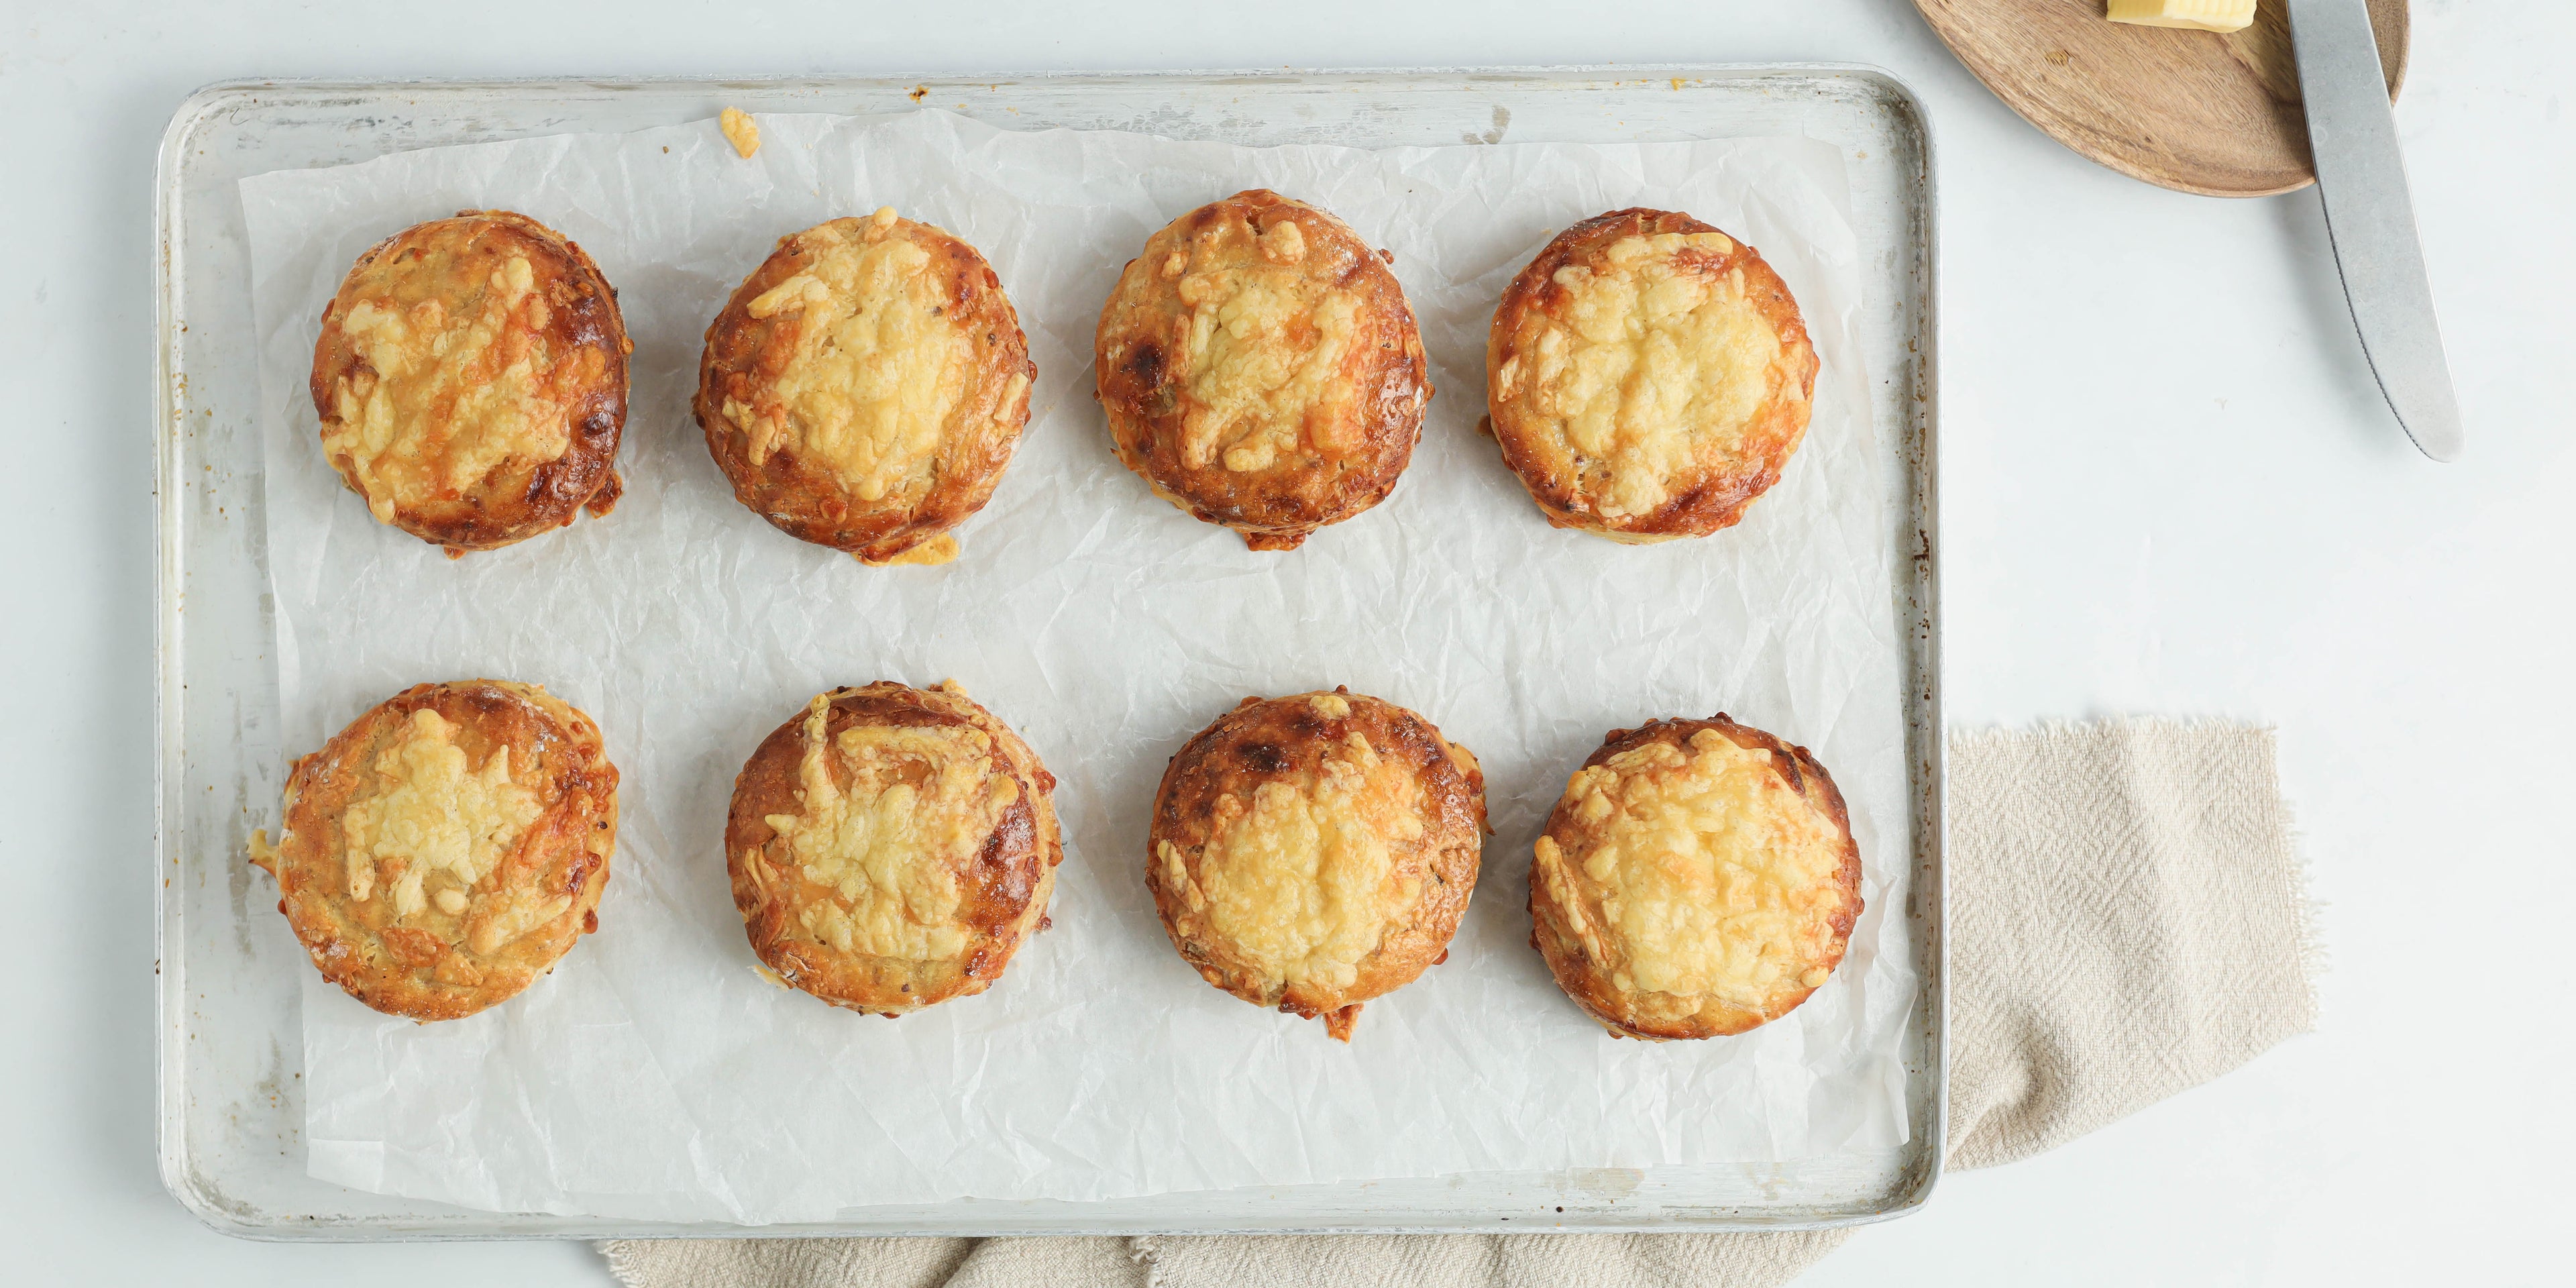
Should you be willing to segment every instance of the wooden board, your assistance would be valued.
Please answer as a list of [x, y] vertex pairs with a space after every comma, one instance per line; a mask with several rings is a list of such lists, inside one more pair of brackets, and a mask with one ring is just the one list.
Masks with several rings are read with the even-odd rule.
[[[2240, 32], [2224, 34], [2110, 23], [2101, 0], [1916, 0], [1918, 9], [1961, 61], [2016, 112], [2070, 148], [2105, 166], [2167, 188], [2214, 196], [2260, 196], [2295, 190], [2315, 181], [2283, 0], [2260, 0], [2255, 24]], [[2391, 97], [2401, 85], [2410, 46], [2407, 0], [2367, 0]]]

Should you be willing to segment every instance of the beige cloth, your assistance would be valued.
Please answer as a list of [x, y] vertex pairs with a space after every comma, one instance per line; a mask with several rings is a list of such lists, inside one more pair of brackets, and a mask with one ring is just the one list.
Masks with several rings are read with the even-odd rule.
[[[2226, 1071], [2314, 1024], [2316, 944], [2287, 812], [2279, 796], [2271, 730], [2221, 724], [2129, 721], [1951, 738], [1949, 1166], [1987, 1167], [2041, 1152]], [[1843, 1229], [1790, 1233], [616, 1241], [600, 1245], [620, 1281], [637, 1288], [1304, 1288], [1524, 1286], [1757, 1288], [1787, 1282], [1855, 1232]]]

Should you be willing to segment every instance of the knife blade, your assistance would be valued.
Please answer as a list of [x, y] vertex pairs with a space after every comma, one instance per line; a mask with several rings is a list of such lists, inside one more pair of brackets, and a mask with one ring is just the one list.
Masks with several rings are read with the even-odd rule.
[[2418, 448], [2434, 461], [2455, 461], [2464, 447], [2464, 433], [2434, 307], [2388, 92], [2365, 0], [2287, 0], [2294, 51], [2319, 189], [2331, 243], [2363, 350], [2393, 414]]

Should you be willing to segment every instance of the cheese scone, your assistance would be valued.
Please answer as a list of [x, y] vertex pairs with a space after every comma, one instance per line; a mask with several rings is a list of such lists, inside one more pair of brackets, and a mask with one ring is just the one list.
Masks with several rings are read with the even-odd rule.
[[738, 288], [708, 329], [693, 410], [708, 447], [742, 503], [787, 534], [877, 563], [943, 563], [956, 552], [951, 530], [985, 505], [998, 484], [1028, 419], [1034, 368], [1019, 321], [993, 270], [973, 247], [937, 227], [899, 218], [890, 207], [865, 218], [838, 218], [789, 236]]
[[604, 516], [621, 493], [614, 464], [628, 405], [629, 342], [614, 292], [586, 252], [537, 221], [509, 211], [467, 211], [405, 229], [360, 255], [323, 315], [309, 384], [326, 456], [376, 519], [458, 554], [504, 546], [570, 523], [582, 507]]
[[1529, 886], [1534, 942], [1566, 994], [1615, 1035], [1655, 1040], [1704, 1038], [1742, 1033], [1790, 1012], [1831, 977], [1861, 909], [1859, 856], [1843, 799], [1824, 768], [1805, 750], [1720, 715], [1707, 720], [1657, 720], [1635, 730], [1614, 730], [1569, 782], [1536, 844]]
[[1180, 955], [1211, 984], [1253, 1004], [1324, 1021], [1330, 1036], [1347, 1042], [1363, 1003], [1409, 983], [1444, 958], [1476, 883], [1486, 822], [1483, 775], [1475, 758], [1417, 714], [1387, 702], [1339, 689], [1272, 699], [1249, 698], [1192, 739], [1172, 760], [1157, 792], [1147, 850], [1147, 883], [1167, 932]]
[[1738, 523], [1752, 502], [1776, 482], [1807, 428], [1818, 363], [1798, 306], [1784, 283], [1756, 250], [1685, 214], [1631, 208], [1597, 216], [1566, 229], [1518, 274], [1505, 293], [1490, 328], [1487, 364], [1489, 426], [1507, 461], [1551, 524], [1634, 544], [1705, 535]]
[[582, 935], [597, 928], [596, 912], [616, 840], [619, 776], [590, 717], [538, 687], [505, 681], [476, 680], [417, 685], [375, 707], [293, 767], [286, 787], [282, 834], [273, 848], [255, 834], [252, 862], [277, 878], [281, 910], [323, 977], [379, 1012], [426, 1021], [466, 1017], [515, 996], [554, 966]]
[[951, 682], [928, 690], [882, 682], [822, 694], [763, 741], [737, 777], [725, 833], [732, 894], [755, 954], [779, 980], [836, 1006], [891, 1017], [987, 990], [1024, 940], [1043, 925], [1062, 849], [1051, 795], [1056, 782], [1021, 738]]
[[1155, 493], [1203, 521], [1231, 528], [1254, 550], [1293, 550], [1319, 527], [1348, 519], [1383, 501], [1410, 460], [1432, 390], [1414, 316], [1384, 258], [1330, 213], [1265, 190], [1249, 190], [1194, 210], [1154, 233], [1124, 271], [1103, 310], [1096, 334], [1096, 381], [1117, 454]]

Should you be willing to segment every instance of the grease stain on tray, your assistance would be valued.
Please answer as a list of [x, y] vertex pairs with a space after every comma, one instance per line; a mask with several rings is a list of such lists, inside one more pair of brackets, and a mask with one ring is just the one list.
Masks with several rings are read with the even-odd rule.
[[1590, 1201], [1615, 1204], [1631, 1195], [1643, 1181], [1643, 1171], [1633, 1168], [1610, 1167], [1571, 1169], [1561, 1174], [1558, 1183], [1559, 1191]]

